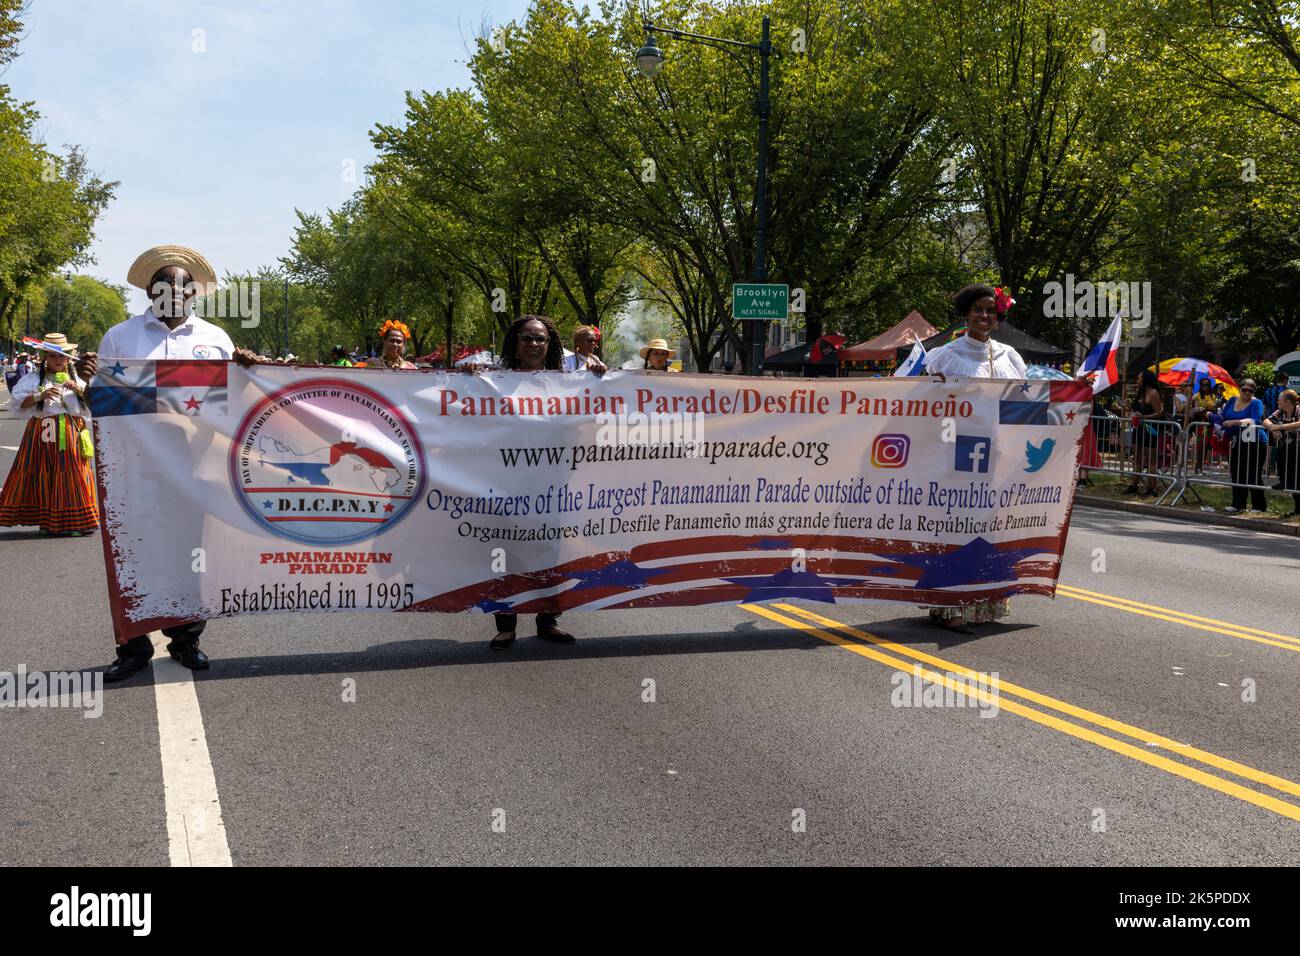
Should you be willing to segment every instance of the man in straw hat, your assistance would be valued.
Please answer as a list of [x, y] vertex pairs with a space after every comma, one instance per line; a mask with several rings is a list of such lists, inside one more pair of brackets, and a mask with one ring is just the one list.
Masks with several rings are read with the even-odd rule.
[[644, 361], [644, 368], [652, 370], [678, 372], [667, 363], [677, 355], [676, 349], [671, 349], [665, 339], [661, 338], [650, 339], [648, 344], [640, 348], [639, 353]]
[[[151, 303], [145, 312], [110, 327], [96, 352], [87, 353], [78, 361], [78, 371], [87, 381], [97, 373], [99, 361], [109, 359], [233, 360], [246, 367], [264, 360], [249, 350], [236, 348], [225, 329], [192, 314], [194, 296], [214, 290], [217, 276], [206, 258], [193, 249], [177, 245], [160, 245], [146, 251], [137, 258], [128, 271], [128, 283], [149, 293]], [[198, 645], [206, 623], [200, 620], [161, 630], [169, 638], [168, 653], [188, 669], [207, 669], [210, 660]], [[105, 671], [105, 681], [119, 681], [147, 666], [153, 655], [152, 641], [145, 634], [117, 644], [117, 660]]]

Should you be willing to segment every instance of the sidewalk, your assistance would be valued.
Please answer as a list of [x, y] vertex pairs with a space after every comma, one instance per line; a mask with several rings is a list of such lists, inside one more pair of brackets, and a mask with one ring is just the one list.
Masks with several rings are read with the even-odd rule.
[[1300, 525], [1283, 523], [1278, 521], [1246, 518], [1237, 518], [1218, 512], [1211, 513], [1114, 499], [1080, 493], [1075, 496], [1078, 505], [1128, 512], [1189, 522], [1239, 529], [1258, 531], [1300, 538]]

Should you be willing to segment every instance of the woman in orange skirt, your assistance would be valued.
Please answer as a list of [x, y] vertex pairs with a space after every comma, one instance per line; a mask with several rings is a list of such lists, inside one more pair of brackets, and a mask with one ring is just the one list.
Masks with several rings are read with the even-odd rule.
[[23, 377], [13, 386], [13, 410], [29, 419], [16, 458], [0, 493], [0, 526], [35, 525], [48, 534], [76, 536], [94, 531], [98, 526], [98, 511], [90, 462], [94, 452], [85, 418], [84, 395], [85, 387], [69, 364], [76, 347], [60, 333], [49, 333], [39, 345], [37, 369]]

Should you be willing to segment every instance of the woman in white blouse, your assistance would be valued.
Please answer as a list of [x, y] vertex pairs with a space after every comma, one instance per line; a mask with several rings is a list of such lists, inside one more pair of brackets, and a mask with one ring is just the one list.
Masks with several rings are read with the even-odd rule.
[[[968, 331], [948, 344], [929, 351], [925, 357], [926, 372], [944, 377], [1023, 379], [1027, 375], [1025, 362], [1014, 348], [992, 340], [991, 334], [997, 326], [1000, 315], [1014, 305], [1014, 300], [999, 289], [983, 284], [969, 284], [955, 295], [956, 312], [966, 323]], [[962, 607], [933, 607], [929, 609], [932, 619], [949, 630], [964, 634], [974, 633], [966, 625], [972, 623], [990, 623], [1009, 614], [1009, 602], [1005, 599], [983, 601]]]
[[41, 344], [36, 369], [20, 378], [13, 388], [13, 409], [19, 416], [29, 418], [13, 465], [0, 493], [0, 526], [34, 525], [47, 534], [75, 536], [96, 530], [99, 518], [90, 463], [93, 453], [83, 402], [85, 387], [69, 363], [77, 347], [59, 333], [47, 333]]

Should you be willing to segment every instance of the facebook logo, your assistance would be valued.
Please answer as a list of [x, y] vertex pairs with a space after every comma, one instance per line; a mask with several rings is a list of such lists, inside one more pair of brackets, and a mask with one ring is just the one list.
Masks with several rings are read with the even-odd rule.
[[977, 473], [987, 473], [989, 469], [989, 460], [991, 448], [991, 439], [987, 437], [962, 435], [958, 434], [956, 437], [954, 470]]

